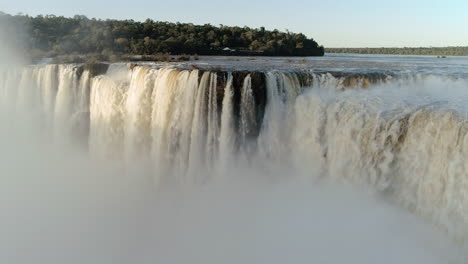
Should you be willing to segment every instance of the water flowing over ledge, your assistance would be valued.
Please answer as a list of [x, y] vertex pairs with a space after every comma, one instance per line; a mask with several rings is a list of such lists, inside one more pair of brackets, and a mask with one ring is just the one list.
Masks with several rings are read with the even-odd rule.
[[[268, 172], [286, 167], [307, 178], [319, 179], [324, 178], [356, 184], [379, 194], [428, 219], [445, 230], [461, 244], [468, 240], [468, 169], [466, 165], [468, 150], [468, 124], [465, 117], [467, 108], [465, 104], [467, 81], [462, 78], [448, 78], [428, 75], [297, 70], [238, 71], [142, 65], [110, 64], [91, 69], [78, 65], [40, 65], [17, 69], [13, 68], [1, 71], [0, 100], [5, 116], [21, 115], [42, 128], [36, 132], [49, 140], [62, 144], [75, 144], [85, 147], [94, 159], [121, 161], [129, 172], [142, 166], [153, 172], [153, 184], [198, 184], [217, 180], [220, 171], [236, 168], [236, 164], [254, 166]], [[452, 93], [444, 92], [448, 86]]]

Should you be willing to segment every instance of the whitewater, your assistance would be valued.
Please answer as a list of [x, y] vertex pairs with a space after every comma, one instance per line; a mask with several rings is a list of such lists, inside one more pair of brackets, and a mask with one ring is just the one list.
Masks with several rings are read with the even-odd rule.
[[467, 263], [465, 251], [468, 244], [468, 103], [468, 62], [461, 58], [450, 58], [445, 61], [427, 57], [334, 55], [310, 60], [279, 58], [203, 58], [199, 62], [179, 63], [106, 63], [99, 71], [82, 64], [43, 64], [24, 66], [1, 65], [0, 80], [2, 187], [1, 231], [6, 234], [0, 240], [0, 260], [13, 264], [42, 263], [295, 263]]

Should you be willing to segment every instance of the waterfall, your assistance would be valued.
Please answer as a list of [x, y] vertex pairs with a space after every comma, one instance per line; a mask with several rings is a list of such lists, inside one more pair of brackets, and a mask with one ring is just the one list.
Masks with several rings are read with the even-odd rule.
[[[38, 65], [17, 69], [5, 69], [0, 72], [0, 100], [4, 113], [19, 112], [29, 116], [30, 120], [41, 121], [42, 134], [48, 135], [60, 144], [79, 136], [93, 158], [124, 163], [126, 167], [143, 167], [152, 173], [154, 184], [200, 184], [218, 179], [221, 170], [238, 166], [255, 166], [267, 171], [274, 171], [280, 167], [290, 168], [311, 179], [326, 179], [355, 184], [383, 196], [409, 210], [430, 220], [463, 244], [468, 238], [468, 168], [465, 164], [468, 153], [468, 124], [464, 115], [467, 111], [463, 97], [467, 83], [465, 79], [446, 79], [439, 77], [368, 75], [349, 75], [333, 73], [269, 71], [261, 74], [265, 81], [266, 97], [259, 93], [254, 73], [238, 74], [234, 72], [208, 71], [170, 67], [135, 66], [131, 71], [124, 65], [111, 66], [107, 74], [96, 76], [76, 65]], [[445, 93], [443, 87], [450, 87], [454, 92]]]
[[188, 169], [194, 172], [195, 179], [192, 179], [192, 181], [196, 181], [200, 176], [200, 171], [204, 168], [205, 164], [205, 157], [203, 156], [205, 153], [204, 149], [206, 145], [207, 123], [207, 110], [207, 100], [206, 96], [212, 73], [208, 72], [204, 72], [200, 80], [198, 90], [197, 92], [195, 105], [193, 111], [194, 111], [194, 115], [192, 123], [190, 148], [189, 157], [188, 163], [189, 165]]
[[194, 114], [193, 109], [194, 111], [196, 100], [196, 96], [198, 85], [199, 72], [195, 70], [189, 73], [185, 71], [182, 76], [187, 76], [186, 83], [182, 78], [179, 83], [178, 94], [175, 103], [176, 115], [172, 117], [173, 131], [171, 132], [172, 142], [174, 156], [172, 164], [173, 164], [172, 171], [173, 169], [175, 175], [179, 175], [179, 179], [175, 181], [184, 182], [187, 180], [185, 176], [187, 173], [191, 142], [193, 139], [191, 138]]
[[220, 138], [219, 142], [220, 146], [219, 150], [220, 156], [220, 168], [226, 168], [228, 162], [233, 156], [234, 152], [235, 136], [235, 132], [233, 110], [234, 112], [233, 103], [233, 98], [234, 94], [233, 89], [233, 78], [232, 73], [229, 72], [224, 90], [222, 105], [221, 127], [220, 132]]
[[[181, 113], [180, 112], [180, 100], [184, 92], [192, 93], [194, 87], [188, 87], [182, 86], [188, 83], [190, 77], [190, 73], [186, 71], [178, 72], [180, 71], [169, 69], [161, 69], [159, 75], [155, 82], [153, 97], [152, 128], [152, 137], [153, 141], [152, 148], [152, 157], [155, 163], [155, 170], [157, 170], [160, 177], [169, 174], [175, 158], [178, 154], [179, 141], [181, 136], [181, 132], [178, 128]], [[179, 162], [177, 169], [183, 173], [184, 169]], [[186, 87], [189, 91], [183, 91]], [[159, 181], [164, 179], [159, 179]]]
[[[39, 85], [41, 90], [42, 96], [42, 100], [43, 112], [45, 119], [45, 125], [48, 131], [52, 131], [53, 121], [53, 115], [55, 107], [55, 102], [58, 86], [58, 74], [59, 70], [57, 65], [49, 65], [38, 69], [40, 72]], [[85, 106], [83, 106], [83, 109], [90, 109]], [[85, 79], [81, 84], [84, 85], [85, 83]]]
[[264, 157], [273, 161], [277, 161], [284, 158], [280, 154], [286, 152], [289, 147], [289, 132], [291, 132], [284, 128], [291, 128], [291, 119], [290, 117], [291, 109], [298, 94], [299, 84], [298, 79], [290, 79], [285, 73], [275, 72], [269, 72], [266, 77], [267, 89], [267, 96], [268, 102], [265, 111], [264, 121], [262, 125], [262, 130], [258, 140], [261, 153]]
[[252, 86], [252, 81], [250, 75], [248, 75], [244, 80], [241, 93], [240, 118], [240, 130], [241, 144], [246, 146], [248, 138], [252, 136], [251, 134], [256, 122], [255, 103], [253, 95]]
[[92, 81], [90, 100], [90, 127], [89, 146], [92, 155], [102, 158], [115, 158], [122, 157], [124, 152], [124, 118], [125, 114], [123, 110], [126, 98], [126, 88], [124, 84], [117, 83], [105, 76], [99, 76]]
[[148, 143], [151, 137], [151, 115], [152, 99], [151, 95], [153, 90], [153, 84], [157, 72], [148, 69], [143, 67], [136, 67], [132, 73], [129, 88], [127, 92], [127, 97], [125, 103], [125, 116], [124, 120], [125, 138], [125, 150], [126, 160], [130, 162], [137, 160], [149, 155], [150, 149]]
[[68, 65], [60, 65], [59, 74], [59, 82], [58, 89], [56, 97], [56, 101], [54, 115], [54, 124], [55, 138], [60, 138], [69, 133], [70, 126], [69, 121], [74, 111], [74, 106], [77, 102], [77, 98], [76, 94], [78, 85], [76, 73], [73, 67]]

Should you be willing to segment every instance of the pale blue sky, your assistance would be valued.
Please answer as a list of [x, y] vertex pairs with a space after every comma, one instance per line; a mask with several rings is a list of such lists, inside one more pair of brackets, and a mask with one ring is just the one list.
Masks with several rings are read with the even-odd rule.
[[42, 0], [0, 0], [0, 11], [15, 14], [21, 12], [32, 15], [49, 14], [71, 16], [75, 14], [83, 14], [89, 17], [143, 20], [149, 18], [160, 21], [204, 23], [258, 27], [263, 26], [269, 29], [289, 30], [295, 32], [302, 32], [328, 47], [366, 47], [439, 46], [468, 46], [468, 0], [346, 0], [265, 0], [261, 1], [247, 0], [225, 1], [203, 0], [194, 1], [182, 0]]

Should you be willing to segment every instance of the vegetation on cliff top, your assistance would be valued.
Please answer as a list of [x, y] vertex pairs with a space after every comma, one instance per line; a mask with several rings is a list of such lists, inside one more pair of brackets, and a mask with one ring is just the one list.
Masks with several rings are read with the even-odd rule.
[[[254, 29], [247, 27], [214, 26], [209, 24], [200, 25], [181, 23], [158, 22], [148, 19], [143, 22], [131, 20], [107, 20], [89, 19], [84, 16], [76, 16], [72, 18], [51, 15], [34, 17], [26, 15], [10, 15], [0, 12], [0, 24], [5, 25], [12, 25], [16, 27], [9, 30], [15, 35], [21, 34], [21, 46], [35, 57], [46, 56], [53, 57], [62, 55], [79, 54], [125, 55], [151, 55], [163, 53], [178, 54], [223, 55], [241, 55], [245, 54], [254, 55], [285, 56], [320, 56], [324, 54], [324, 48], [312, 39], [300, 33], [282, 32], [277, 30], [269, 31], [264, 28]], [[18, 25], [23, 30], [17, 30]]]

